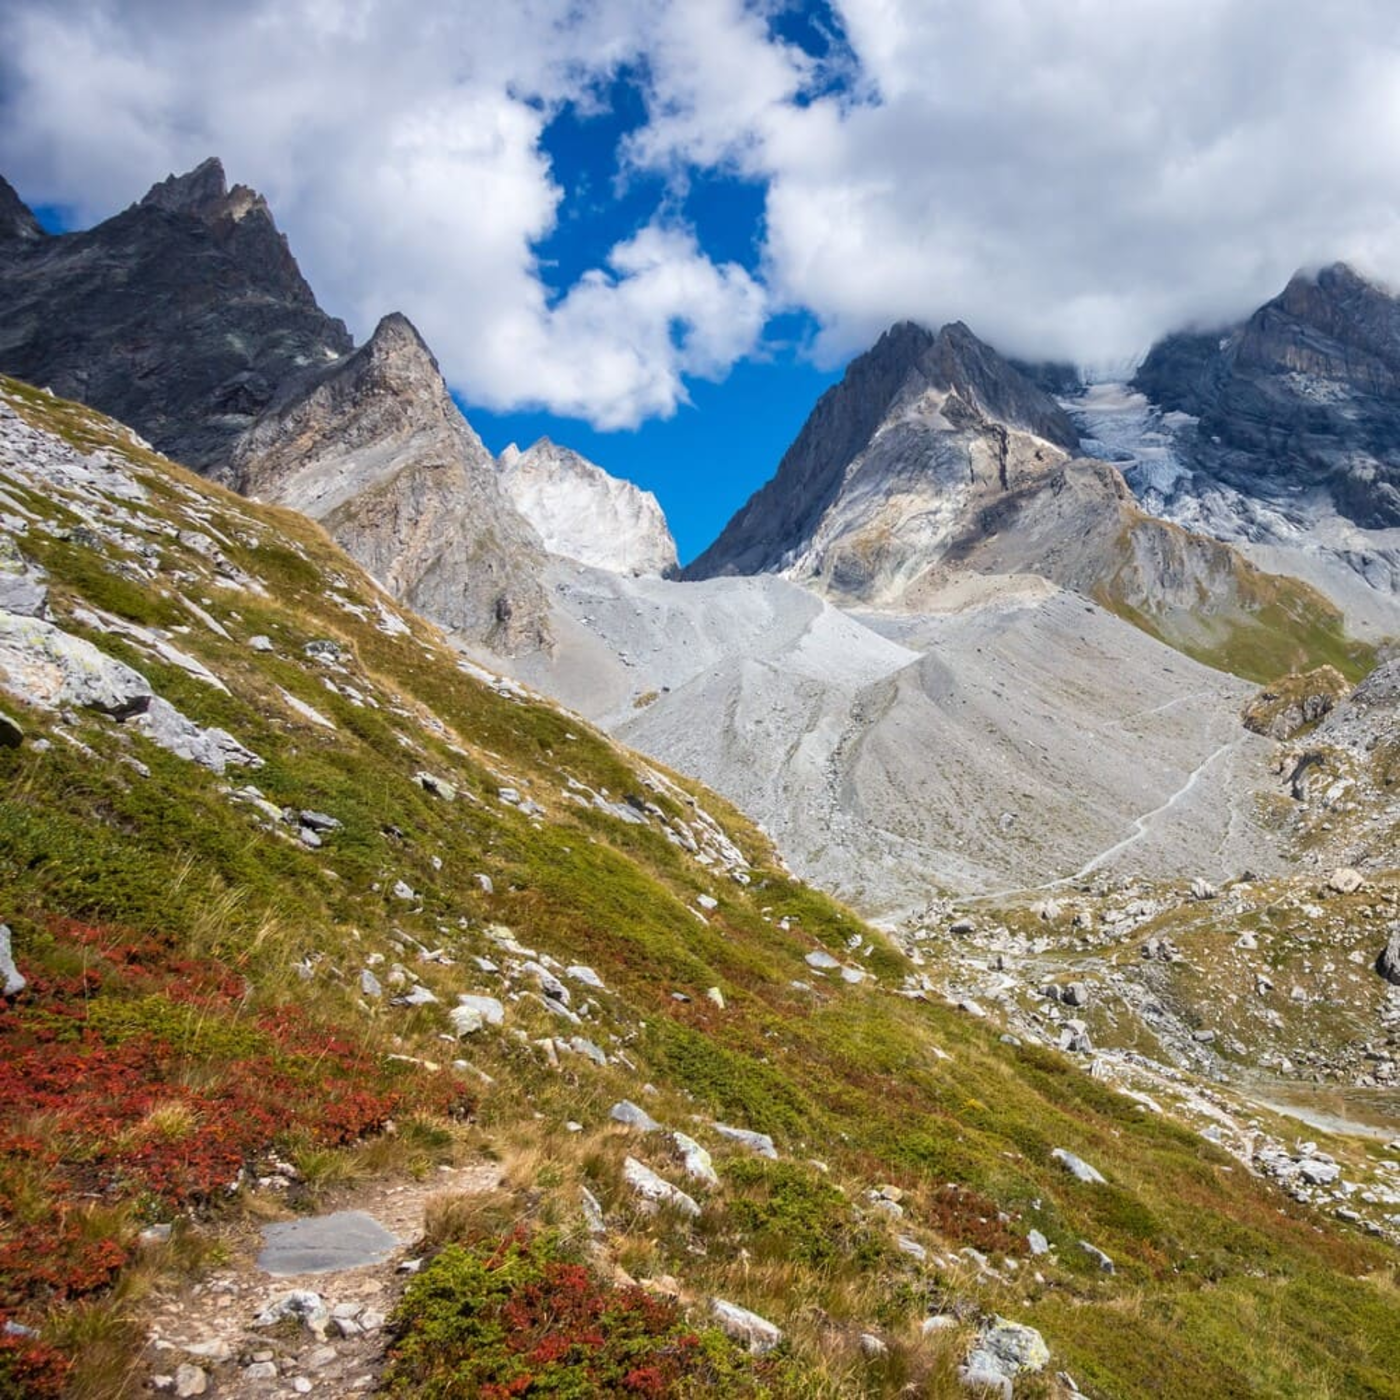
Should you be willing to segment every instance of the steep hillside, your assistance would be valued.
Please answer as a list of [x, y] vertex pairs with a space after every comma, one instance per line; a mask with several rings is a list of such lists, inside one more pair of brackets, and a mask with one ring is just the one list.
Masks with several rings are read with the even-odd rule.
[[[10, 1393], [120, 1396], [158, 1370], [192, 1394], [314, 1389], [351, 1347], [368, 1384], [410, 1394], [562, 1376], [618, 1394], [955, 1395], [968, 1373], [1015, 1378], [1017, 1394], [1115, 1396], [1394, 1396], [1400, 1367], [1387, 1251], [1255, 1177], [1218, 1145], [1037, 1046], [928, 994], [919, 969], [851, 915], [786, 875], [763, 839], [724, 803], [641, 762], [577, 720], [462, 662], [436, 629], [394, 606], [313, 524], [187, 476], [90, 412], [5, 381], [0, 419], [0, 520], [6, 539], [0, 607], [0, 879], [8, 929], [0, 1084], [3, 1370]], [[178, 1277], [239, 1255], [241, 1226], [336, 1199], [337, 1183], [490, 1160], [500, 1186], [436, 1204], [419, 1277], [386, 1331], [359, 1306], [330, 1317], [298, 1303], [320, 1345], [294, 1319], [259, 1328], [252, 1313], [280, 1296], [274, 1277], [227, 1294], [219, 1339], [196, 1344], [179, 1322], [197, 1304]], [[164, 1331], [132, 1369], [153, 1287]], [[542, 1307], [579, 1332], [535, 1332]], [[471, 1331], [478, 1307], [512, 1327]]]

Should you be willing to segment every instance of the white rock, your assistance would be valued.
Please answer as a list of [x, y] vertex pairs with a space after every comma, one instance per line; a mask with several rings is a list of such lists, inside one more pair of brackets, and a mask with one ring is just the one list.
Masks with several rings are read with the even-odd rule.
[[714, 1168], [711, 1155], [704, 1147], [684, 1133], [677, 1131], [671, 1134], [672, 1140], [682, 1159], [682, 1165], [687, 1175], [708, 1185], [719, 1186], [719, 1178]]
[[701, 1214], [700, 1206], [692, 1197], [666, 1181], [644, 1164], [630, 1156], [624, 1159], [623, 1174], [624, 1180], [643, 1201], [655, 1207], [669, 1207], [693, 1218]]
[[175, 1396], [183, 1398], [201, 1396], [207, 1392], [209, 1382], [207, 1373], [199, 1367], [186, 1363], [177, 1368], [174, 1378]]
[[89, 642], [39, 618], [0, 611], [0, 681], [32, 703], [48, 710], [71, 706], [90, 708], [121, 718], [134, 714], [147, 707], [154, 693], [144, 676]]
[[659, 1130], [661, 1125], [654, 1120], [644, 1109], [629, 1100], [624, 1099], [612, 1105], [609, 1116], [612, 1120], [645, 1133]]
[[1106, 1180], [1098, 1170], [1073, 1153], [1061, 1148], [1052, 1149], [1051, 1157], [1065, 1167], [1074, 1177], [1082, 1182], [1098, 1184], [1104, 1184]]
[[459, 1038], [477, 1033], [487, 1026], [502, 1026], [504, 1019], [505, 1009], [503, 1003], [496, 998], [488, 996], [459, 994], [459, 1005], [448, 1012], [448, 1017], [455, 1033]]
[[721, 1329], [732, 1339], [746, 1346], [753, 1355], [762, 1355], [774, 1349], [784, 1338], [780, 1328], [753, 1312], [740, 1306], [715, 1297], [711, 1302], [712, 1313]]

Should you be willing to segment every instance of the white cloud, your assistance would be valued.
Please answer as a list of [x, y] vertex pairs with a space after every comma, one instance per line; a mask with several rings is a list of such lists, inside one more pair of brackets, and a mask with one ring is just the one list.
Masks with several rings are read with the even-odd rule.
[[[834, 0], [849, 46], [845, 87], [822, 97], [823, 66], [770, 32], [776, 0], [381, 0], [11, 0], [0, 20], [0, 167], [29, 195], [105, 216], [162, 175], [219, 152], [232, 175], [266, 192], [322, 302], [364, 334], [382, 312], [400, 308], [419, 324], [455, 386], [493, 408], [531, 402], [612, 427], [675, 410], [689, 376], [718, 376], [753, 347], [775, 305], [810, 308], [829, 358], [860, 348], [893, 319], [962, 320], [1009, 352], [1095, 361], [1127, 359], [1173, 325], [1237, 316], [1277, 290], [1296, 266], [1345, 256], [1400, 284], [1400, 37], [1390, 0], [979, 0]], [[546, 286], [533, 249], [556, 227], [564, 194], [539, 142], [550, 116], [566, 100], [588, 105], [622, 68], [643, 75], [648, 120], [623, 143], [629, 169], [662, 172], [679, 192], [695, 170], [726, 170], [767, 185], [763, 276], [715, 260], [666, 209], [623, 237], [601, 266], [565, 289]]]

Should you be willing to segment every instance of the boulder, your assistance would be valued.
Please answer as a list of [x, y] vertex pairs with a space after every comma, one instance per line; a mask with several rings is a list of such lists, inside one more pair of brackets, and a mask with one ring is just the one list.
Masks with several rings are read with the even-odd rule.
[[34, 705], [56, 710], [71, 706], [95, 709], [120, 719], [143, 711], [150, 704], [154, 691], [142, 675], [86, 640], [70, 634], [42, 619], [0, 611], [0, 681]]
[[711, 1155], [704, 1147], [684, 1133], [677, 1131], [671, 1134], [673, 1144], [680, 1155], [683, 1168], [688, 1176], [711, 1186], [719, 1186], [719, 1179], [713, 1165]]
[[1400, 986], [1400, 925], [1396, 925], [1387, 943], [1378, 956], [1376, 966], [1377, 972], [1393, 985]]
[[755, 1313], [736, 1304], [715, 1297], [711, 1302], [711, 1311], [718, 1325], [729, 1337], [745, 1346], [753, 1355], [762, 1355], [774, 1349], [784, 1338], [780, 1328]]
[[159, 696], [151, 696], [142, 712], [132, 717], [130, 724], [158, 746], [185, 760], [195, 762], [221, 776], [230, 765], [258, 768], [264, 761], [218, 726], [204, 729]]
[[625, 1183], [642, 1199], [644, 1206], [653, 1209], [664, 1207], [674, 1209], [691, 1218], [699, 1217], [701, 1211], [700, 1206], [692, 1197], [666, 1181], [644, 1164], [630, 1156], [624, 1159], [623, 1174]]
[[632, 1102], [624, 1099], [614, 1104], [610, 1110], [610, 1118], [614, 1121], [647, 1134], [659, 1130], [661, 1125], [654, 1120], [644, 1109]]
[[748, 1148], [758, 1155], [774, 1160], [779, 1157], [772, 1138], [768, 1135], [734, 1127], [716, 1121], [712, 1126], [719, 1134]]
[[1364, 883], [1364, 879], [1359, 872], [1352, 868], [1346, 867], [1341, 867], [1332, 872], [1328, 880], [1328, 888], [1333, 892], [1345, 895], [1352, 894], [1360, 890]]
[[448, 1013], [453, 1030], [459, 1038], [474, 1034], [488, 1026], [499, 1026], [504, 1023], [504, 1004], [494, 996], [462, 994], [458, 997], [459, 1004]]
[[1056, 1147], [1050, 1154], [1052, 1159], [1058, 1162], [1074, 1177], [1081, 1182], [1092, 1184], [1105, 1184], [1106, 1180], [1098, 1170], [1070, 1151]]
[[1042, 1371], [1050, 1361], [1050, 1351], [1037, 1329], [996, 1316], [981, 1330], [958, 1375], [967, 1388], [989, 1387], [1007, 1396], [1011, 1395], [1013, 1382], [1022, 1375]]
[[27, 980], [19, 971], [13, 959], [11, 929], [6, 925], [0, 923], [0, 980], [3, 984], [0, 993], [7, 997], [16, 996], [27, 984]]

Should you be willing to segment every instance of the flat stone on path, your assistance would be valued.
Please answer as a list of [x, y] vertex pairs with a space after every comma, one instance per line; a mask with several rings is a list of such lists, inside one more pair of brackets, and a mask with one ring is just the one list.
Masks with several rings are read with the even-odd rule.
[[264, 1246], [258, 1257], [258, 1267], [273, 1276], [284, 1277], [302, 1274], [330, 1272], [385, 1262], [403, 1243], [370, 1215], [361, 1211], [349, 1210], [306, 1219], [271, 1224], [263, 1227]]

